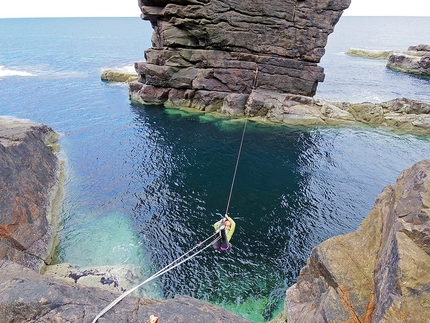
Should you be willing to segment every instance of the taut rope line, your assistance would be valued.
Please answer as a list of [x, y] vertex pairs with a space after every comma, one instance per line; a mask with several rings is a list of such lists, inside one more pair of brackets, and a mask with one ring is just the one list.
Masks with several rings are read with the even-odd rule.
[[217, 237], [214, 241], [212, 241], [204, 247], [178, 263], [177, 262], [188, 254], [195, 249], [199, 247], [210, 239], [214, 236], [219, 233], [219, 229], [216, 232], [207, 238], [179, 257], [150, 277], [138, 285], [131, 289], [125, 292], [118, 297], [102, 310], [94, 319], [91, 323], [96, 323], [98, 319], [102, 316], [117, 304], [128, 295], [139, 288], [145, 284], [162, 275], [175, 268], [185, 262], [196, 256], [203, 251], [212, 245], [216, 241], [221, 237]]
[[228, 215], [228, 212], [231, 200], [233, 190], [237, 172], [239, 161], [242, 149], [245, 133], [248, 120], [248, 115], [246, 115], [246, 117], [241, 140], [237, 158], [235, 167], [232, 181], [230, 191], [226, 208], [225, 215]]
[[[226, 208], [225, 214], [227, 217], [233, 190], [237, 173], [237, 171], [241, 154], [242, 149], [246, 130], [247, 124], [248, 123], [249, 111], [245, 114], [246, 116], [244, 126], [242, 133], [242, 136], [240, 144], [237, 158], [233, 176], [230, 191]], [[258, 71], [258, 64], [255, 71], [255, 73], [252, 86], [253, 91], [256, 87], [257, 83]]]

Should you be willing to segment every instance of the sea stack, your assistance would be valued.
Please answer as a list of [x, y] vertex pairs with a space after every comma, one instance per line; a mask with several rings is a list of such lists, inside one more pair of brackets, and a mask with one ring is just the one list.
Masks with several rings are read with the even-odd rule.
[[275, 0], [271, 1], [255, 0], [228, 1], [220, 0], [139, 0], [139, 5], [142, 12], [142, 19], [150, 21], [154, 31], [152, 37], [152, 48], [145, 51], [146, 62], [134, 63], [140, 80], [130, 83], [130, 99], [146, 104], [196, 108], [200, 110], [243, 113], [250, 94], [256, 89], [309, 96], [314, 96], [318, 83], [324, 80], [324, 69], [317, 65], [324, 54], [328, 36], [333, 30], [343, 12], [350, 5], [350, 0]]

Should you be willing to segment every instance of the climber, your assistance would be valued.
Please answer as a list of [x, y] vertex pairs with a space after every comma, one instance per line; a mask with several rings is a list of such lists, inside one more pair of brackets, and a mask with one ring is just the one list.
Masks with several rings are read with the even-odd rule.
[[214, 224], [215, 231], [219, 231], [219, 236], [220, 238], [215, 241], [213, 245], [216, 251], [226, 251], [230, 248], [230, 244], [229, 242], [234, 232], [236, 224], [235, 223], [233, 219], [227, 215], [225, 215], [225, 217]]

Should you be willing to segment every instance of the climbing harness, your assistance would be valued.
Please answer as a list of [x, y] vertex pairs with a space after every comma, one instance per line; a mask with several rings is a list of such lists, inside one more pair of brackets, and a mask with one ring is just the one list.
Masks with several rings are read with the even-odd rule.
[[[107, 306], [99, 313], [97, 315], [91, 323], [96, 323], [98, 319], [102, 316], [107, 312], [128, 295], [142, 286], [147, 283], [164, 274], [180, 265], [185, 262], [193, 258], [206, 249], [212, 245], [221, 238], [218, 234], [223, 228], [224, 230], [224, 225], [221, 225], [214, 233], [204, 240], [196, 245], [188, 251], [179, 257], [147, 279], [138, 285], [128, 291], [125, 292], [117, 298]], [[250, 113], [246, 113], [246, 116], [241, 139], [237, 158], [233, 176], [229, 195], [225, 213], [227, 217], [230, 204], [235, 181], [240, 158], [241, 153], [243, 145], [249, 114]], [[215, 236], [216, 234], [217, 236], [215, 239], [201, 249], [195, 252], [191, 255], [181, 261], [180, 260], [190, 253], [204, 244], [209, 240]], [[258, 72], [258, 66], [257, 66], [253, 82], [252, 89], [255, 89], [257, 80]]]
[[102, 316], [107, 312], [128, 295], [139, 288], [145, 284], [162, 275], [175, 268], [185, 262], [193, 258], [203, 251], [209, 247], [216, 241], [220, 239], [219, 237], [212, 241], [201, 249], [195, 252], [191, 255], [179, 262], [177, 262], [190, 253], [204, 244], [214, 236], [218, 234], [219, 230], [216, 231], [216, 232], [201, 242], [196, 245], [188, 251], [157, 272], [153, 275], [138, 285], [122, 294], [102, 310], [94, 319], [91, 323], [96, 323], [98, 319]]

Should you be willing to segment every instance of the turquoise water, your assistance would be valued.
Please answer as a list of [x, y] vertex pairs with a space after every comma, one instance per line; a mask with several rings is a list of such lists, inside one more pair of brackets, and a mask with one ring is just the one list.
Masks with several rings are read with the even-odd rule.
[[[143, 58], [143, 51], [150, 46], [151, 26], [137, 18], [87, 18], [83, 19], [0, 19], [0, 85], [0, 115], [11, 115], [48, 124], [61, 134], [60, 142], [68, 173], [60, 219], [60, 241], [56, 261], [88, 266], [115, 264], [133, 264], [139, 267], [143, 278], [160, 269], [212, 233], [212, 225], [225, 211], [242, 131], [242, 122], [129, 103], [127, 86], [100, 82], [100, 72], [103, 67], [124, 68]], [[355, 230], [370, 210], [383, 187], [394, 182], [402, 170], [430, 156], [430, 142], [427, 136], [403, 135], [365, 127], [303, 129], [250, 123], [248, 125], [229, 212], [237, 223], [232, 252], [218, 255], [209, 249], [145, 287], [142, 293], [165, 298], [186, 294], [218, 304], [256, 322], [263, 322], [276, 315], [282, 307], [286, 288], [294, 283], [312, 248], [329, 237]], [[412, 40], [378, 35], [405, 23], [417, 29], [429, 20], [402, 20], [362, 18], [365, 24], [357, 23], [354, 17], [344, 17], [331, 37], [322, 64], [327, 75], [325, 83], [320, 84], [318, 96], [334, 100], [377, 101], [399, 97], [429, 99], [429, 81], [386, 70], [381, 62], [349, 57], [343, 54], [348, 48], [371, 44], [373, 49], [394, 47], [398, 44], [424, 42], [426, 36], [414, 31]], [[375, 31], [370, 39], [367, 29]]]

